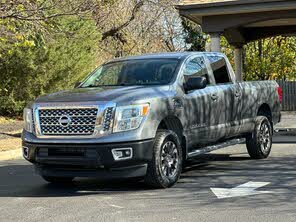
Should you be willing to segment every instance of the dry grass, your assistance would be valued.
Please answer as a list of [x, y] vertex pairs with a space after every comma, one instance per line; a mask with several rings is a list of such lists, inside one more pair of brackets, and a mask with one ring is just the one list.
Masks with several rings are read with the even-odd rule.
[[0, 152], [2, 151], [6, 151], [11, 150], [20, 149], [21, 145], [21, 139], [19, 138], [8, 138], [10, 139], [6, 139], [0, 140]]
[[0, 124], [7, 124], [14, 123], [16, 120], [15, 119], [6, 117], [0, 116]]

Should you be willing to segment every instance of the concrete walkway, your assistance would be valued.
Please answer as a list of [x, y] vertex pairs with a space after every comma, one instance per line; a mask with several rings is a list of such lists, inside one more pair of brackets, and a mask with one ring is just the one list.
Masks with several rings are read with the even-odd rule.
[[292, 111], [294, 112], [284, 112], [283, 110], [282, 115], [282, 119], [280, 123], [275, 126], [275, 128], [284, 129], [296, 129], [296, 112]]

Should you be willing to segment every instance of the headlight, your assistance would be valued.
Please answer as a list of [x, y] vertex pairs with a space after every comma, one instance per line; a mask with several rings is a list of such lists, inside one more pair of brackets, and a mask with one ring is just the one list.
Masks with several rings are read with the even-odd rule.
[[23, 112], [24, 127], [24, 131], [25, 130], [31, 133], [33, 132], [33, 122], [32, 109], [26, 108], [25, 108]]
[[148, 115], [149, 109], [149, 104], [144, 104], [140, 105], [135, 105], [118, 107], [116, 108], [115, 121], [113, 132], [119, 132], [132, 130], [137, 129], [140, 125], [144, 117]]

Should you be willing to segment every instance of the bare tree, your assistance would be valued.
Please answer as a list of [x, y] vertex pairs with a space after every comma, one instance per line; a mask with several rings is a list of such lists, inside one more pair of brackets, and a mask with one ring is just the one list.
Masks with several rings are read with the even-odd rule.
[[4, 21], [0, 27], [0, 36], [12, 36], [16, 34], [7, 28], [7, 23], [12, 22], [19, 22], [25, 25], [23, 30], [20, 29], [16, 32], [21, 32], [28, 33], [28, 30], [43, 31], [51, 31], [58, 32], [60, 31], [58, 23], [60, 17], [71, 16], [80, 19], [95, 21], [97, 29], [101, 34], [101, 39], [98, 39], [98, 44], [102, 51], [113, 56], [122, 56], [128, 54], [133, 54], [162, 51], [177, 51], [183, 49], [181, 21], [178, 14], [173, 6], [177, 0], [62, 0], [43, 0], [39, 1], [21, 0], [12, 1], [8, 0], [0, 3], [0, 20]]

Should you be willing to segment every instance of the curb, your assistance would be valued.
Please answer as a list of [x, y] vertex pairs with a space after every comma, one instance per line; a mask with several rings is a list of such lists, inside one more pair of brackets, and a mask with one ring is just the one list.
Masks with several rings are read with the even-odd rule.
[[15, 149], [17, 150], [13, 150], [0, 152], [0, 161], [9, 160], [18, 159], [22, 158], [22, 153], [21, 149]]
[[276, 135], [291, 136], [296, 136], [296, 128], [275, 128], [274, 132], [275, 132]]

